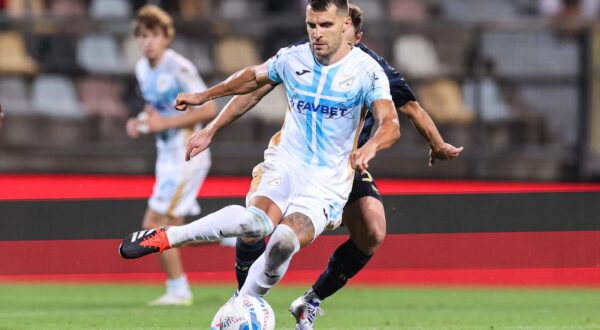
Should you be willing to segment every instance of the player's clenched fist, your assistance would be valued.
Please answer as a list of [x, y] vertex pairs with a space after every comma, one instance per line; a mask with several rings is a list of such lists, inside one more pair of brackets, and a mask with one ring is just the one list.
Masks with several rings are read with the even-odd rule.
[[204, 104], [207, 100], [202, 97], [200, 93], [179, 93], [176, 98], [174, 107], [176, 110], [183, 111], [187, 110], [187, 106], [198, 106]]
[[193, 157], [197, 155], [208, 148], [211, 143], [213, 135], [206, 130], [202, 130], [193, 134], [188, 140], [186, 150], [186, 156], [185, 158], [187, 162]]
[[350, 160], [352, 168], [361, 173], [367, 170], [369, 166], [369, 161], [375, 157], [376, 153], [376, 148], [371, 144], [367, 143], [362, 147], [354, 151], [350, 155]]

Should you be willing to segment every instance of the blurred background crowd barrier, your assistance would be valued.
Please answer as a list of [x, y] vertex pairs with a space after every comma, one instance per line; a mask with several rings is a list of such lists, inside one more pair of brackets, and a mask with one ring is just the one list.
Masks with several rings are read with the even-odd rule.
[[[423, 106], [433, 117], [447, 142], [467, 148], [460, 159], [432, 168], [427, 167], [428, 147], [405, 118], [401, 119], [403, 136], [397, 145], [381, 154], [372, 166], [376, 176], [425, 178], [536, 180], [595, 180], [600, 178], [600, 96], [600, 30], [596, 25], [600, 8], [599, 0], [353, 0], [365, 10], [365, 43], [386, 58], [405, 76]], [[193, 62], [209, 86], [243, 67], [265, 61], [280, 48], [304, 37], [304, 1], [202, 0], [137, 1], [115, 0], [0, 0], [0, 100], [6, 114], [5, 126], [0, 131], [0, 172], [53, 172], [150, 174], [153, 170], [153, 137], [130, 141], [125, 134], [125, 120], [142, 109], [143, 104], [134, 75], [134, 65], [141, 55], [131, 35], [131, 19], [137, 9], [147, 3], [159, 4], [175, 17], [177, 34], [171, 47]], [[252, 166], [259, 162], [271, 135], [280, 128], [287, 104], [283, 90], [279, 87], [254, 110], [219, 134], [213, 143], [213, 175], [249, 175]]]

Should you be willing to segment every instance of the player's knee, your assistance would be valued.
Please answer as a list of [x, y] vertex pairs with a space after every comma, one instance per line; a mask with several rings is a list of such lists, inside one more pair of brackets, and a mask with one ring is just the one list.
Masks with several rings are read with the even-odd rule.
[[357, 233], [351, 233], [352, 240], [360, 250], [363, 253], [367, 255], [371, 255], [377, 251], [385, 239], [385, 227], [370, 227]]
[[386, 233], [385, 229], [375, 229], [377, 230], [373, 230], [370, 234], [369, 243], [370, 241], [370, 246], [376, 249], [380, 247], [384, 241], [386, 234]]
[[273, 232], [274, 227], [272, 222], [265, 212], [258, 208], [250, 206], [244, 210], [244, 215], [247, 220], [240, 223], [240, 232], [243, 237], [254, 239], [265, 237]]
[[370, 230], [359, 237], [354, 237], [353, 241], [354, 241], [356, 245], [364, 254], [369, 255], [374, 254], [384, 241], [386, 234], [385, 229], [374, 229]]

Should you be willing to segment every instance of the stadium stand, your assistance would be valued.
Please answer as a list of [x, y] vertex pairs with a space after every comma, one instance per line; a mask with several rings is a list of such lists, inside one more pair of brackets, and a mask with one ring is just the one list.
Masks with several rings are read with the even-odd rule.
[[[554, 17], [567, 9], [545, 7], [544, 1], [458, 0], [437, 1], [391, 0], [357, 1], [365, 10], [365, 43], [396, 65], [450, 139], [467, 144], [465, 158], [432, 172], [421, 164], [427, 147], [408, 126], [404, 125], [402, 141], [373, 168], [380, 175], [423, 177], [558, 180], [579, 176], [576, 169], [585, 137], [580, 133], [586, 106], [581, 87], [588, 79], [584, 54], [589, 47], [584, 36], [591, 31], [584, 25], [576, 25], [580, 30], [567, 33], [554, 28]], [[75, 117], [90, 123], [98, 151], [109, 140], [125, 150], [133, 148], [130, 141], [118, 139], [125, 117], [137, 113], [142, 106], [133, 74], [135, 63], [141, 54], [130, 34], [130, 15], [148, 1], [8, 0], [0, 11], [0, 72], [1, 96], [8, 123], [13, 115], [28, 118], [34, 113], [50, 125], [61, 117]], [[245, 0], [178, 1], [156, 1], [174, 15], [178, 32], [172, 47], [195, 63], [207, 84], [220, 80], [243, 66], [264, 61], [281, 47], [302, 38], [305, 33], [298, 25], [303, 9], [302, 0], [284, 3], [276, 1], [256, 2]], [[263, 149], [272, 133], [278, 129], [285, 101], [282, 94], [274, 94], [246, 119], [238, 122], [223, 140], [215, 143], [215, 174], [247, 174], [244, 166], [218, 166], [242, 153], [248, 154], [249, 163], [260, 161]], [[10, 148], [18, 158], [29, 151], [22, 143], [15, 149], [10, 134], [22, 135], [6, 126], [0, 146], [0, 153]], [[60, 147], [84, 159], [97, 157], [79, 142], [62, 140]], [[138, 161], [134, 167], [115, 169], [127, 173], [152, 172], [152, 166], [138, 167], [152, 162]], [[507, 171], [499, 171], [506, 163], [510, 158], [516, 167], [529, 169], [516, 176]], [[66, 171], [70, 165], [48, 159], [39, 164], [52, 164], [48, 171]], [[482, 75], [484, 58], [495, 62], [494, 76]], [[476, 146], [493, 140], [497, 146], [493, 152], [480, 152]], [[585, 2], [581, 16], [589, 20], [597, 17], [590, 5]], [[484, 107], [494, 107], [496, 119], [491, 121]], [[13, 167], [0, 164], [0, 171], [21, 170]], [[51, 94], [56, 101], [49, 104], [42, 102]], [[480, 100], [480, 92], [497, 100]], [[106, 157], [119, 157], [108, 150]], [[136, 151], [138, 156], [144, 157], [149, 153]], [[103, 171], [91, 165], [91, 172]], [[41, 138], [55, 146], [49, 137]], [[17, 161], [2, 164], [23, 164]]]

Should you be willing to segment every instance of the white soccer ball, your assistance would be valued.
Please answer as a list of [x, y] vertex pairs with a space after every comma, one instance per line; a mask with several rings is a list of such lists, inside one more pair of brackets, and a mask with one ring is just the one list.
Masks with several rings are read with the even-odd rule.
[[211, 329], [232, 330], [271, 330], [275, 329], [275, 315], [270, 305], [263, 298], [247, 295], [241, 295], [230, 300], [220, 308], [211, 325]]

